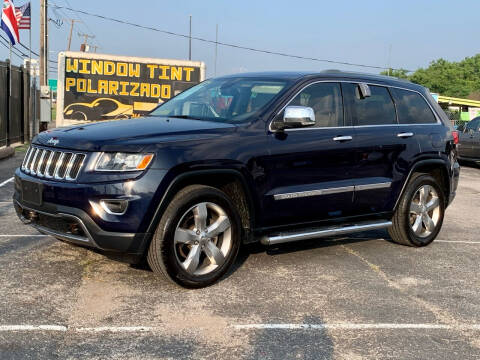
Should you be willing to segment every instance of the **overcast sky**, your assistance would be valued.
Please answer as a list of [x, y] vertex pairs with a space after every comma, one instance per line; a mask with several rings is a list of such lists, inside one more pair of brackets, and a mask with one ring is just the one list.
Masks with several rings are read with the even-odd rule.
[[[442, 57], [448, 60], [456, 60], [475, 55], [478, 51], [480, 0], [455, 1], [437, 0], [370, 1], [346, 0], [326, 1], [242, 0], [238, 1], [202, 0], [157, 0], [138, 1], [116, 0], [50, 0], [50, 18], [63, 20], [63, 25], [59, 29], [50, 21], [50, 42], [51, 58], [55, 59], [58, 52], [66, 49], [69, 25], [66, 17], [80, 19], [77, 13], [66, 10], [53, 10], [54, 4], [65, 6], [182, 34], [188, 34], [189, 15], [193, 15], [193, 35], [215, 40], [215, 24], [219, 25], [219, 41], [257, 48], [311, 57], [386, 67], [390, 63], [395, 68], [415, 69], [427, 66], [430, 61]], [[75, 26], [72, 49], [78, 50], [81, 42], [78, 32], [95, 34], [94, 44], [100, 46], [97, 52], [133, 56], [186, 59], [188, 55], [188, 40], [99, 19], [85, 15], [79, 15], [84, 22]], [[219, 46], [217, 75], [248, 71], [277, 70], [318, 70], [334, 68], [355, 71], [379, 72], [379, 70], [293, 59]], [[204, 61], [207, 65], [207, 77], [214, 76], [214, 45], [193, 41], [193, 59]], [[33, 49], [38, 53], [39, 45], [39, 0], [33, 0], [32, 5], [32, 25]], [[28, 46], [28, 30], [21, 30], [21, 41]], [[0, 52], [0, 59], [8, 58], [8, 50], [2, 46]], [[22, 5], [25, 0], [14, 0], [16, 6]], [[391, 57], [389, 61], [389, 49], [391, 45]], [[57, 77], [53, 72], [51, 78]]]

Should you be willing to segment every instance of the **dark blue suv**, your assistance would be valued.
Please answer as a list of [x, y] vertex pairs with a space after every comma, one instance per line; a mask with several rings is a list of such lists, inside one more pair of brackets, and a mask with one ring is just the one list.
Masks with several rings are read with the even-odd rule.
[[160, 106], [147, 118], [89, 124], [43, 132], [34, 139], [22, 165], [16, 172], [14, 202], [20, 219], [41, 231], [62, 240], [103, 250], [128, 254], [138, 260], [146, 257], [152, 270], [185, 287], [202, 287], [215, 282], [231, 267], [242, 244], [260, 241], [266, 245], [383, 228], [387, 228], [393, 241], [409, 246], [423, 246], [432, 242], [440, 231], [446, 208], [454, 198], [459, 176], [456, 148], [457, 137], [444, 113], [424, 87], [389, 77], [329, 71], [320, 73], [263, 73], [229, 76], [208, 80], [184, 92]]

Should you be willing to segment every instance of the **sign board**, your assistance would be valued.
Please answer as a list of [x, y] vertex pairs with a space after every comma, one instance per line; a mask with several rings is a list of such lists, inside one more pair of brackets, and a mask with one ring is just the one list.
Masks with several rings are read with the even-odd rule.
[[57, 90], [57, 80], [55, 79], [49, 79], [48, 82], [48, 86], [50, 87], [51, 91], [52, 91], [56, 92]]
[[57, 110], [57, 126], [66, 125], [79, 122], [138, 117], [147, 114], [160, 104], [205, 79], [205, 63], [180, 60], [128, 57], [93, 53], [73, 52], [60, 52], [59, 57], [59, 64]]

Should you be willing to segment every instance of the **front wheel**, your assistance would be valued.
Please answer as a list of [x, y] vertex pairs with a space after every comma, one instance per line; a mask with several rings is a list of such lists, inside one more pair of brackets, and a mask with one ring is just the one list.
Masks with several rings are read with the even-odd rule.
[[429, 245], [437, 236], [443, 223], [445, 208], [445, 196], [437, 181], [429, 175], [423, 174], [415, 174], [410, 181], [401, 200], [399, 205], [396, 210], [393, 219], [393, 224], [389, 231], [392, 240], [400, 244], [419, 247]]
[[229, 198], [221, 191], [212, 187], [197, 185], [187, 187], [178, 193], [167, 208], [160, 221], [149, 248], [147, 259], [150, 266], [155, 273], [161, 273], [170, 280], [185, 287], [195, 288], [204, 287], [212, 284], [225, 274], [233, 263], [238, 253], [241, 241], [242, 231], [241, 222], [236, 209]]

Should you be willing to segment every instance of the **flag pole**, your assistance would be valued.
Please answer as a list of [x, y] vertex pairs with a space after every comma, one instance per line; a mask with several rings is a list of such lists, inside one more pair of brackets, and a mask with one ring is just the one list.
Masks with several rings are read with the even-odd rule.
[[[32, 32], [31, 28], [32, 28], [31, 20], [30, 20], [29, 33], [29, 65], [28, 69], [29, 93], [29, 122], [28, 127], [29, 141], [33, 138], [32, 134], [35, 132], [34, 125], [35, 121], [34, 120], [36, 115], [30, 104], [32, 102], [32, 50], [31, 52], [32, 46]], [[32, 14], [31, 11], [31, 2], [30, 5], [30, 18]], [[34, 90], [33, 96], [36, 96], [36, 92]], [[35, 100], [33, 98], [33, 103]], [[29, 129], [31, 125], [31, 130]]]
[[7, 148], [10, 144], [10, 133], [9, 129], [11, 112], [12, 86], [12, 45], [10, 41], [9, 43], [9, 78], [8, 109], [8, 115], [6, 121], [6, 142]]

